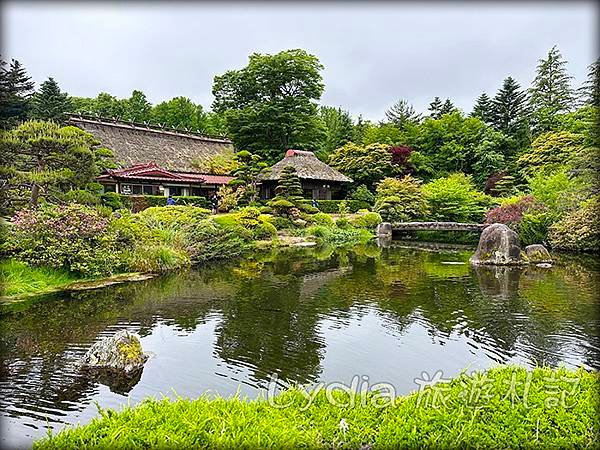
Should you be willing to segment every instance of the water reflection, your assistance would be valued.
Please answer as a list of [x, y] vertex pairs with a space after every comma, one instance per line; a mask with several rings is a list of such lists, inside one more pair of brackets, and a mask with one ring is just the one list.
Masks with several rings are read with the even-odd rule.
[[[253, 396], [276, 372], [282, 382], [344, 381], [356, 374], [367, 374], [371, 380], [393, 382], [401, 393], [415, 388], [411, 381], [424, 370], [441, 370], [450, 377], [466, 367], [486, 367], [499, 362], [600, 367], [596, 292], [599, 286], [597, 263], [590, 259], [560, 258], [552, 269], [476, 268], [466, 264], [471, 252], [459, 247], [443, 248], [421, 245], [419, 249], [394, 241], [386, 249], [370, 245], [336, 250], [324, 248], [276, 251], [239, 262], [170, 274], [161, 278], [93, 291], [51, 296], [4, 308], [0, 325], [0, 403], [4, 417], [3, 443], [13, 444], [43, 434], [46, 424], [85, 422], [95, 415], [94, 401], [107, 408], [138, 401], [149, 395], [172, 394], [196, 396], [208, 389], [227, 395], [239, 390]], [[115, 384], [113, 379], [91, 378], [78, 370], [76, 362], [93, 343], [123, 328], [141, 334], [144, 349], [153, 353], [140, 379], [128, 385]]]

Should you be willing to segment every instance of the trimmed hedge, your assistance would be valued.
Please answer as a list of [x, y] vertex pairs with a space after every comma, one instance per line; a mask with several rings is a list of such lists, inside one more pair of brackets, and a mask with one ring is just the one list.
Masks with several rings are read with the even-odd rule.
[[[361, 209], [369, 209], [370, 207], [369, 203], [361, 200], [356, 200], [349, 199], [345, 200], [317, 200], [319, 206], [318, 207], [319, 210], [324, 213], [330, 213], [337, 214], [339, 211], [339, 206], [341, 202], [345, 201], [349, 212], [354, 213]], [[308, 200], [304, 200], [300, 203], [311, 205], [312, 201]]]
[[[145, 195], [126, 195], [109, 192], [101, 196], [103, 205], [110, 207], [114, 210], [124, 208], [129, 209], [134, 212], [138, 212], [150, 207], [157, 206], [166, 206], [167, 197], [163, 196]], [[203, 208], [210, 209], [210, 204], [209, 200], [201, 196], [174, 196], [177, 205], [186, 206], [195, 206]]]

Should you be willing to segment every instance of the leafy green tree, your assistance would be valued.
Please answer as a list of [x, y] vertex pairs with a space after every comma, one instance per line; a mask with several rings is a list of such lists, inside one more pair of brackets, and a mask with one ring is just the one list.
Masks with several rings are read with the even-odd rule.
[[546, 59], [541, 59], [537, 67], [536, 76], [529, 90], [529, 101], [533, 114], [533, 125], [536, 133], [542, 133], [548, 131], [553, 130], [556, 124], [556, 115], [570, 111], [574, 106], [574, 92], [571, 86], [571, 80], [573, 77], [568, 74], [566, 68], [567, 62], [555, 45], [548, 53]]
[[107, 149], [100, 147], [94, 136], [76, 127], [70, 126], [62, 127], [54, 122], [28, 121], [9, 131], [2, 132], [0, 136], [0, 145], [7, 154], [11, 167], [0, 167], [0, 172], [9, 174], [8, 181], [9, 187], [19, 198], [23, 192], [29, 191], [29, 204], [32, 208], [37, 206], [39, 198], [43, 196], [49, 200], [61, 200], [68, 191], [94, 188], [94, 179], [103, 169], [112, 166], [112, 153]]
[[268, 164], [263, 161], [260, 155], [254, 154], [246, 150], [242, 150], [236, 154], [235, 159], [237, 166], [230, 174], [236, 178], [229, 183], [233, 187], [242, 187], [244, 191], [242, 196], [238, 199], [239, 206], [244, 206], [257, 200], [259, 192], [258, 186], [262, 175], [268, 173], [270, 169]]
[[430, 104], [428, 110], [430, 112], [429, 117], [436, 119], [440, 117], [442, 114], [441, 112], [443, 104], [440, 98], [436, 96], [432, 102]]
[[[367, 145], [379, 143], [384, 144], [393, 145], [401, 143], [402, 137], [402, 131], [395, 125], [391, 123], [380, 123], [379, 125], [371, 124], [365, 127], [363, 133], [362, 144]], [[405, 126], [409, 126], [409, 123], [405, 123]]]
[[566, 131], [561, 131], [557, 132], [548, 132], [540, 135], [531, 143], [531, 149], [521, 155], [517, 161], [517, 165], [522, 176], [526, 178], [540, 172], [546, 172], [554, 170], [569, 163], [581, 150], [584, 140], [584, 136]]
[[423, 190], [428, 203], [431, 209], [430, 218], [436, 221], [479, 222], [483, 220], [484, 213], [491, 204], [491, 198], [476, 189], [472, 181], [471, 177], [461, 173], [456, 173], [444, 178], [440, 178], [424, 185]]
[[[214, 101], [213, 110], [225, 115], [230, 136], [237, 147], [259, 152], [270, 159], [279, 159], [285, 150], [291, 148], [314, 150], [320, 139], [321, 126], [318, 119], [316, 101], [320, 99], [324, 88], [321, 75], [322, 66], [317, 58], [303, 50], [295, 49], [280, 52], [274, 55], [254, 53], [250, 55], [248, 65], [242, 69], [229, 71], [222, 75], [215, 77], [213, 88]], [[266, 149], [274, 150], [267, 154]]]
[[375, 211], [379, 213], [384, 220], [389, 221], [405, 221], [425, 218], [429, 212], [428, 204], [423, 192], [421, 182], [408, 174], [401, 179], [393, 178], [385, 178], [377, 185], [376, 196]]
[[17, 60], [13, 59], [8, 68], [5, 61], [0, 58], [0, 129], [8, 129], [27, 119], [30, 98], [33, 93], [34, 84], [24, 68]]
[[189, 98], [180, 96], [158, 104], [152, 109], [152, 118], [153, 122], [175, 128], [187, 129], [193, 131], [204, 131], [206, 124], [206, 116], [201, 106], [193, 103]]
[[366, 132], [369, 128], [373, 126], [372, 122], [363, 118], [360, 114], [356, 123], [353, 128], [352, 137], [351, 141], [357, 143], [364, 143], [364, 137]]
[[142, 91], [134, 90], [129, 98], [124, 101], [125, 107], [123, 116], [123, 120], [133, 121], [139, 123], [147, 122], [151, 121], [152, 106]]
[[526, 100], [526, 93], [520, 89], [520, 85], [510, 76], [504, 80], [502, 88], [501, 87], [492, 101], [492, 110], [491, 119], [494, 129], [501, 132], [515, 140], [515, 147], [512, 152], [513, 153], [529, 144], [529, 133], [528, 116]]
[[[456, 111], [452, 113], [443, 115], [438, 119], [427, 118], [419, 125], [408, 126], [402, 136], [403, 143], [414, 149], [419, 155], [411, 154], [410, 162], [417, 168], [421, 166], [433, 171], [433, 176], [439, 176], [449, 173], [460, 171], [468, 173], [473, 173], [481, 139], [487, 127], [480, 119], [472, 117], [466, 119], [460, 112]], [[501, 149], [496, 150], [502, 154]]]
[[393, 124], [400, 129], [404, 128], [406, 123], [418, 123], [420, 120], [420, 116], [415, 110], [413, 106], [404, 99], [400, 99], [390, 108], [384, 113], [388, 122]]
[[449, 114], [453, 112], [457, 111], [457, 109], [451, 101], [450, 99], [446, 99], [444, 103], [442, 105], [439, 111], [440, 115]]
[[321, 151], [326, 155], [343, 145], [352, 140], [353, 126], [353, 122], [350, 113], [339, 108], [323, 106], [319, 108], [319, 116], [323, 122], [325, 130], [325, 136]]
[[51, 76], [48, 80], [41, 84], [40, 89], [32, 98], [31, 105], [31, 111], [30, 116], [35, 119], [44, 120], [50, 120], [62, 123], [66, 121], [68, 114], [73, 109], [67, 92], [61, 92], [59, 85]]
[[484, 91], [476, 100], [476, 102], [470, 116], [478, 118], [487, 124], [492, 124], [493, 110], [492, 100]]
[[387, 176], [395, 175], [395, 167], [391, 164], [392, 160], [392, 156], [388, 145], [375, 143], [364, 146], [352, 143], [348, 143], [334, 151], [330, 157], [329, 164], [340, 171], [353, 179], [355, 183], [371, 186], [376, 182]]

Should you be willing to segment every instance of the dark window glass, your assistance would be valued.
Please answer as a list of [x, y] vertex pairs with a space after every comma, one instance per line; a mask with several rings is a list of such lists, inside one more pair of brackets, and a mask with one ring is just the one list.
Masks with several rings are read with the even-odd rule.
[[134, 185], [132, 186], [133, 194], [136, 195], [142, 195], [143, 192], [142, 187], [141, 185]]
[[157, 187], [152, 185], [144, 185], [143, 188], [143, 193], [146, 195], [157, 195]]
[[182, 187], [171, 186], [170, 188], [169, 186], [169, 194], [173, 196], [181, 196], [183, 191]]
[[106, 184], [108, 185], [103, 185], [104, 192], [116, 192], [116, 185], [114, 184]]

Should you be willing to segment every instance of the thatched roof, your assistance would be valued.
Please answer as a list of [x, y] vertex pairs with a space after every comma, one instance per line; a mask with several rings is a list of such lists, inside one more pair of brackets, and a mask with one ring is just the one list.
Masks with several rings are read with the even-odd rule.
[[165, 169], [188, 172], [200, 172], [191, 163], [195, 160], [203, 160], [220, 153], [233, 153], [233, 146], [230, 140], [222, 138], [214, 138], [176, 130], [168, 130], [137, 124], [93, 118], [85, 116], [71, 116], [69, 122], [94, 135], [102, 144], [114, 152], [117, 163], [122, 167], [126, 167], [153, 162]]
[[288, 150], [284, 158], [271, 167], [271, 171], [263, 177], [266, 180], [280, 180], [283, 169], [287, 166], [291, 166], [295, 168], [297, 174], [300, 179], [306, 179], [330, 181], [343, 182], [352, 182], [353, 180], [334, 169], [318, 159], [313, 152], [294, 150]]

